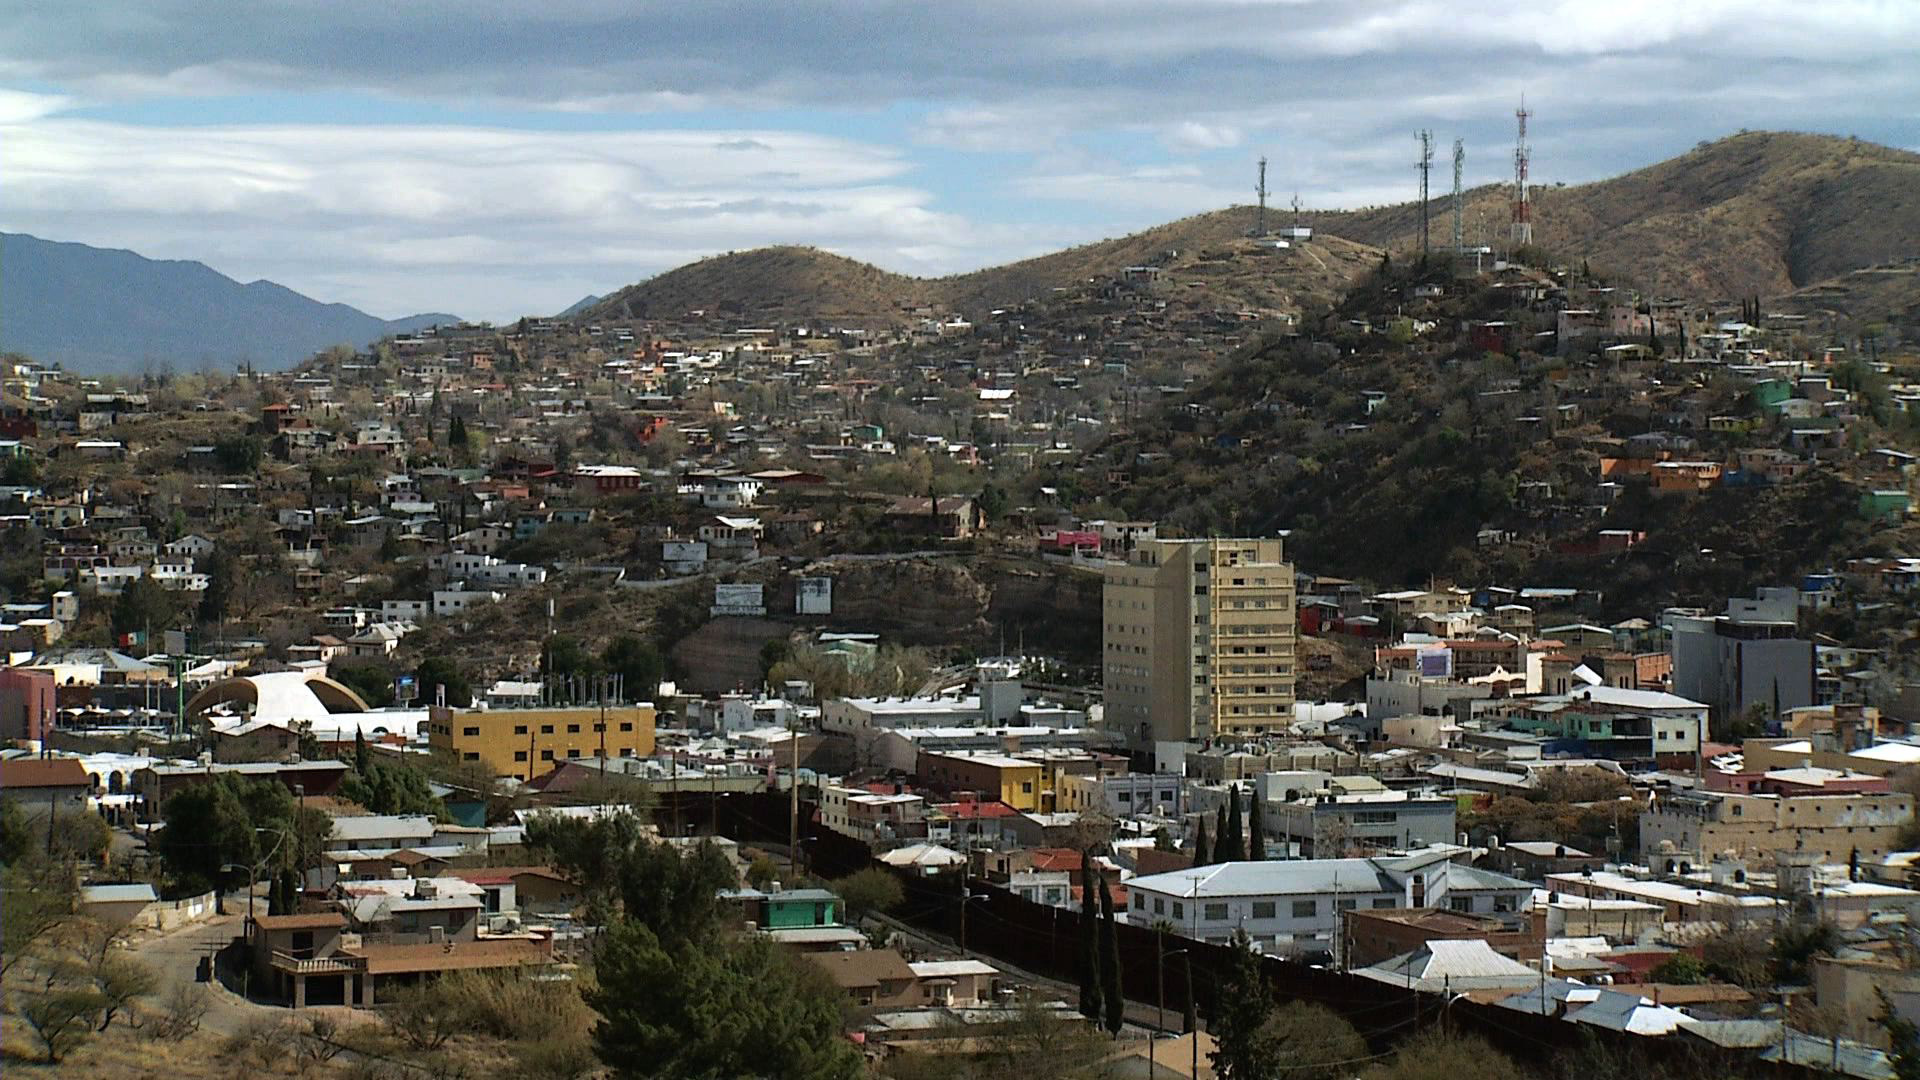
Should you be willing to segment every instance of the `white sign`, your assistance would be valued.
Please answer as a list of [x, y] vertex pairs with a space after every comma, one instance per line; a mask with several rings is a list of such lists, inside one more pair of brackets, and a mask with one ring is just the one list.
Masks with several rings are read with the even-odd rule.
[[832, 611], [832, 579], [827, 577], [798, 578], [795, 599], [795, 613], [802, 615], [830, 615]]
[[763, 587], [758, 584], [716, 584], [711, 612], [712, 616], [763, 616], [766, 612], [763, 595]]

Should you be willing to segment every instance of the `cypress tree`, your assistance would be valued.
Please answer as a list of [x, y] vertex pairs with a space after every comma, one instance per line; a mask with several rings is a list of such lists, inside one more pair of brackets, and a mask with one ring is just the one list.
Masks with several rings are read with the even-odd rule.
[[1105, 1028], [1116, 1037], [1124, 1024], [1125, 997], [1122, 987], [1121, 960], [1117, 939], [1113, 901], [1106, 880], [1103, 875], [1099, 880], [1098, 887], [1102, 916], [1100, 931], [1102, 978], [1102, 999], [1105, 1009]]
[[1214, 832], [1214, 848], [1212, 854], [1212, 862], [1219, 863], [1229, 861], [1229, 837], [1226, 805], [1224, 803], [1217, 808]]
[[1237, 792], [1230, 792], [1231, 804], [1228, 815], [1227, 822], [1216, 851], [1216, 860], [1223, 863], [1245, 860], [1245, 852], [1243, 842], [1243, 819]]
[[1211, 864], [1212, 853], [1206, 821], [1203, 816], [1199, 823], [1196, 837], [1193, 848], [1193, 865], [1197, 867]]
[[1093, 887], [1090, 858], [1083, 855], [1081, 878], [1083, 896], [1080, 915], [1079, 1012], [1088, 1019], [1097, 1023], [1101, 1022], [1103, 1014], [1096, 935], [1097, 898]]
[[361, 729], [356, 727], [354, 751], [354, 771], [365, 779], [369, 770], [370, 756], [364, 733]]
[[1256, 802], [1256, 806], [1249, 816], [1248, 843], [1247, 858], [1254, 861], [1262, 861], [1266, 858], [1263, 816]]

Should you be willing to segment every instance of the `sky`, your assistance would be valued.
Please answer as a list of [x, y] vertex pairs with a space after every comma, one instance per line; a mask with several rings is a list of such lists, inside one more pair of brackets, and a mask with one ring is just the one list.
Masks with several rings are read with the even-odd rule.
[[1583, 182], [1642, 167], [1743, 128], [1818, 131], [1920, 150], [1920, 2], [1633, 0], [1482, 3], [1470, 0], [1043, 0], [1036, 2], [841, 0], [410, 0], [403, 2], [260, 0], [0, 0], [0, 229], [206, 263], [242, 281], [264, 278], [389, 318], [426, 310], [499, 321], [547, 313], [703, 256], [771, 244], [809, 244], [920, 276], [969, 270], [1252, 200], [1256, 159], [1267, 156], [1274, 203], [1332, 209], [1404, 201], [1417, 195], [1417, 129], [1434, 132], [1437, 192], [1450, 184], [1450, 142], [1465, 139], [1468, 185], [1511, 177], [1515, 107], [1529, 107], [1534, 182]]

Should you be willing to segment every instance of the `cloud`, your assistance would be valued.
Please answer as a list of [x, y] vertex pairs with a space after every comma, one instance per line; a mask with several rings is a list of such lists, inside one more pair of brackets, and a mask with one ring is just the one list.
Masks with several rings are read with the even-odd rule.
[[[84, 5], [23, 5], [0, 22], [0, 88], [0, 133], [9, 149], [0, 218], [17, 228], [207, 262], [394, 314], [414, 306], [496, 315], [555, 307], [698, 255], [774, 242], [809, 242], [914, 273], [964, 269], [1251, 198], [1254, 158], [1267, 156], [1271, 190], [1321, 209], [1412, 198], [1416, 129], [1433, 129], [1443, 175], [1452, 138], [1466, 139], [1468, 184], [1504, 179], [1510, 168], [1514, 108], [1523, 96], [1533, 110], [1534, 177], [1575, 183], [1640, 166], [1741, 127], [1819, 129], [1913, 147], [1920, 5], [1863, 1], [1543, 0], [1524, 10], [1491, 0], [1060, 0], [1019, 5], [876, 0], [767, 4], [760, 0], [423, 0], [410, 4], [299, 5], [283, 0], [98, 0]], [[447, 124], [159, 126], [154, 117], [202, 125], [200, 102], [219, 98], [222, 116], [275, 116], [275, 101], [352, 101], [356, 113], [448, 116]]]
[[950, 270], [983, 262], [1007, 236], [935, 210], [927, 193], [904, 182], [911, 165], [893, 150], [850, 140], [775, 131], [542, 132], [449, 126], [268, 125], [161, 128], [67, 118], [0, 126], [9, 151], [6, 225], [59, 238], [131, 248], [154, 257], [197, 258], [243, 280], [260, 275], [326, 299], [340, 299], [388, 316], [430, 307], [488, 318], [554, 310], [587, 291], [601, 291], [706, 254], [765, 243], [811, 243], [911, 270]]

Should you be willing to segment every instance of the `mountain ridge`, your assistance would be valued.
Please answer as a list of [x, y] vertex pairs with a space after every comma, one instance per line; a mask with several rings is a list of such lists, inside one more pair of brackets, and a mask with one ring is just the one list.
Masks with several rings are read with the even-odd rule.
[[46, 239], [23, 233], [0, 233], [0, 348], [91, 374], [133, 373], [151, 364], [185, 368], [248, 361], [262, 368], [287, 368], [331, 345], [362, 346], [387, 336], [459, 321], [455, 316], [435, 312], [384, 320], [343, 303], [319, 301], [266, 278], [242, 283], [197, 260], [153, 259], [130, 250]]
[[[1784, 132], [1745, 132], [1699, 144], [1686, 153], [1587, 184], [1536, 187], [1533, 194], [1537, 244], [1567, 259], [1586, 259], [1653, 294], [1712, 299], [1782, 297], [1920, 249], [1920, 154], [1840, 136]], [[1233, 206], [1019, 261], [941, 277], [915, 278], [817, 248], [771, 247], [712, 256], [661, 272], [611, 293], [580, 316], [601, 319], [679, 315], [694, 307], [775, 317], [854, 316], [869, 320], [897, 318], [902, 307], [931, 302], [976, 317], [990, 307], [1013, 305], [1098, 272], [1103, 274], [1171, 248], [1243, 239], [1255, 209]], [[1335, 239], [1360, 251], [1404, 253], [1418, 249], [1418, 200], [1378, 207], [1304, 214], [1321, 245]], [[1465, 242], [1505, 249], [1511, 187], [1488, 183], [1464, 192]], [[1451, 244], [1451, 196], [1443, 193], [1428, 202], [1432, 249], [1443, 250]]]

